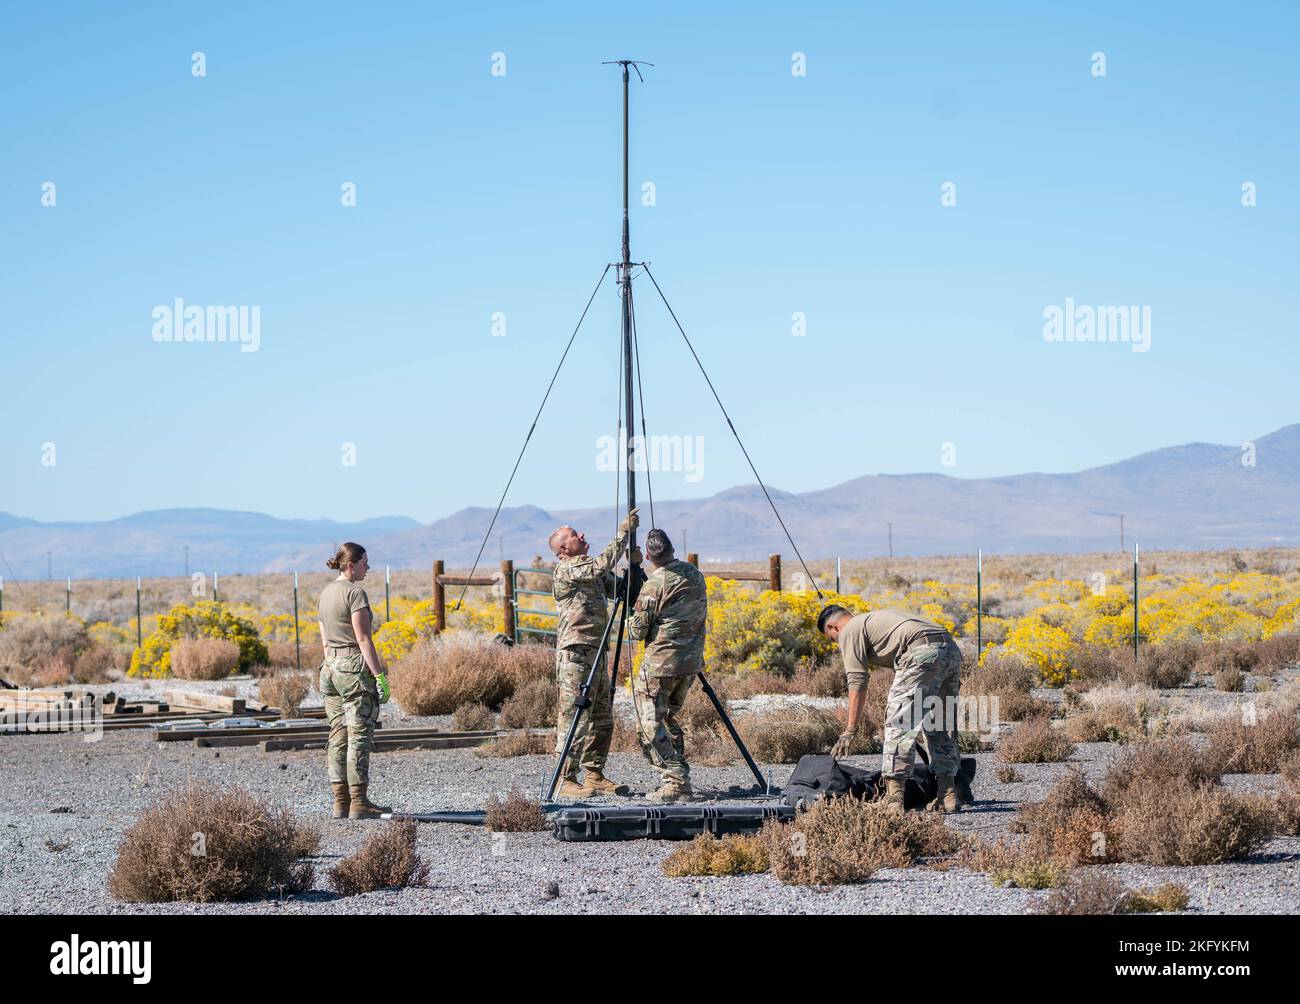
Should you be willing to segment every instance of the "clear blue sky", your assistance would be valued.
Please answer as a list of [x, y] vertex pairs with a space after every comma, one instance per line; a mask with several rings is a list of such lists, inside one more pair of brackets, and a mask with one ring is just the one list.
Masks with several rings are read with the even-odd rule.
[[[501, 4], [483, 5], [278, 3], [5, 5], [0, 11], [0, 306], [4, 345], [0, 510], [41, 519], [103, 519], [143, 509], [200, 505], [345, 519], [396, 512], [427, 520], [496, 500], [553, 366], [602, 267], [619, 254], [618, 72], [600, 61], [628, 56], [657, 63], [633, 89], [633, 198], [644, 180], [657, 185], [657, 205], [632, 209], [633, 257], [650, 260], [767, 481], [802, 492], [873, 472], [940, 471], [962, 477], [1078, 469], [1187, 440], [1238, 443], [1296, 421], [1297, 234], [1296, 6], [1161, 3]], [[612, 502], [615, 476], [596, 470], [596, 441], [616, 420], [617, 300], [605, 286], [543, 418], [508, 502], [554, 507]], [[704, 437], [704, 479], [658, 474], [660, 497], [704, 496], [750, 479], [742, 458], [648, 282], [637, 293], [650, 432]], [[262, 348], [154, 342], [152, 309], [180, 297], [190, 304], [260, 305]], [[1152, 348], [1044, 342], [1043, 309], [1066, 301], [1152, 307]], [[357, 184], [357, 207], [340, 206], [341, 185]], [[1257, 207], [1240, 205], [1245, 181], [1257, 184]], [[206, 54], [206, 78], [190, 74], [193, 51]], [[807, 314], [807, 336], [791, 336], [793, 312]], [[806, 53], [807, 76], [791, 76], [793, 52]], [[492, 313], [506, 314], [507, 336], [491, 336]], [[57, 185], [57, 206], [40, 205], [44, 182]], [[939, 204], [944, 182], [956, 184], [957, 206]], [[356, 467], [341, 465], [342, 443], [356, 443]], [[957, 466], [941, 467], [942, 443], [955, 444]], [[1090, 73], [1095, 51], [1106, 53], [1106, 77]], [[506, 53], [506, 76], [491, 74], [493, 52]], [[44, 442], [56, 444], [56, 465], [41, 466]]]

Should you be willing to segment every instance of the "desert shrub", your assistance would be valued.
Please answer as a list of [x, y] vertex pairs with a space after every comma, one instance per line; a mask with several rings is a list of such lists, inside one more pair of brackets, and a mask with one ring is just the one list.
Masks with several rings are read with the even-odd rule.
[[268, 657], [266, 645], [258, 636], [257, 629], [251, 621], [232, 612], [223, 602], [204, 600], [189, 606], [178, 604], [166, 614], [159, 616], [156, 630], [145, 638], [143, 646], [133, 653], [128, 674], [134, 677], [165, 677], [171, 675], [171, 651], [173, 643], [179, 639], [216, 638], [234, 642], [239, 648], [238, 669], [249, 672], [254, 665], [266, 664]]
[[70, 683], [106, 683], [117, 666], [112, 648], [93, 637], [85, 621], [75, 616], [36, 614], [6, 614], [3, 620], [4, 630], [0, 630], [0, 676], [17, 686], [58, 687]]
[[531, 680], [516, 690], [514, 694], [502, 704], [500, 714], [501, 727], [511, 729], [553, 727], [556, 723], [558, 707], [557, 686], [549, 680]]
[[483, 731], [493, 729], [496, 723], [496, 717], [490, 708], [480, 702], [467, 702], [456, 708], [452, 716], [454, 728], [461, 731]]
[[1168, 883], [1147, 891], [1128, 889], [1117, 879], [1091, 868], [1080, 874], [1075, 874], [1066, 885], [1055, 890], [1031, 911], [1041, 915], [1110, 915], [1178, 911], [1187, 908], [1188, 894], [1184, 886]]
[[1200, 753], [1191, 741], [1183, 737], [1171, 737], [1133, 744], [1112, 760], [1103, 781], [1102, 795], [1110, 802], [1126, 787], [1136, 784], [1167, 785], [1188, 784], [1196, 786], [1217, 784], [1221, 774], [1212, 760]]
[[1054, 729], [1049, 718], [1042, 716], [1029, 719], [1017, 725], [1011, 733], [1001, 739], [999, 746], [999, 756], [1004, 763], [1044, 763], [1065, 761], [1074, 753], [1075, 747], [1064, 732]]
[[1276, 798], [1277, 828], [1280, 833], [1292, 836], [1300, 835], [1300, 753], [1294, 753], [1281, 764], [1281, 786]]
[[1276, 826], [1275, 807], [1263, 798], [1233, 793], [1217, 786], [1180, 783], [1164, 786], [1149, 784], [1130, 784], [1112, 802], [1112, 852], [1116, 859], [1155, 865], [1198, 865], [1215, 864], [1249, 855], [1269, 840]]
[[1084, 694], [1081, 699], [1081, 710], [1068, 716], [1065, 722], [1066, 735], [1074, 742], [1133, 742], [1152, 734], [1168, 730], [1167, 707], [1157, 691], [1147, 687], [1119, 687], [1104, 685]]
[[1072, 652], [1070, 657], [1072, 677], [1083, 685], [1092, 685], [1109, 683], [1119, 678], [1125, 668], [1131, 661], [1131, 656], [1113, 646], [1086, 642], [1078, 644]]
[[518, 788], [512, 788], [505, 798], [501, 799], [494, 793], [485, 804], [485, 829], [495, 832], [511, 832], [540, 831], [549, 828], [550, 824], [539, 803], [526, 797]]
[[419, 642], [390, 669], [389, 677], [393, 695], [406, 714], [421, 716], [451, 714], [462, 704], [476, 702], [497, 708], [518, 689], [535, 680], [549, 679], [553, 673], [554, 652], [545, 646], [504, 646], [478, 636], [461, 634], [437, 637]]
[[1120, 674], [1120, 680], [1130, 686], [1141, 685], [1159, 689], [1174, 689], [1180, 687], [1190, 679], [1201, 650], [1201, 644], [1188, 640], [1170, 640], [1162, 643], [1142, 648], [1138, 660], [1127, 659]]
[[1275, 634], [1254, 643], [1255, 650], [1258, 657], [1257, 668], [1264, 672], [1273, 672], [1293, 666], [1300, 662], [1300, 634]]
[[748, 671], [719, 676], [713, 682], [716, 691], [721, 698], [729, 701], [746, 699], [757, 695], [788, 694], [796, 692], [793, 678], [788, 678], [778, 674], [760, 671]]
[[553, 748], [553, 742], [549, 737], [524, 730], [511, 732], [476, 748], [475, 755], [481, 758], [509, 758], [550, 753]]
[[1214, 864], [1248, 855], [1269, 838], [1276, 822], [1274, 806], [1264, 799], [1230, 792], [1218, 786], [1219, 764], [1213, 756], [1201, 755], [1187, 739], [1177, 738], [1142, 742], [1128, 749], [1112, 762], [1102, 783], [1101, 794], [1108, 808], [1111, 859], [1163, 865]]
[[340, 895], [347, 896], [379, 890], [426, 885], [430, 867], [416, 852], [417, 824], [414, 820], [392, 819], [368, 836], [358, 851], [342, 860], [327, 873], [330, 886]]
[[1134, 913], [1174, 912], [1186, 910], [1190, 899], [1187, 888], [1180, 884], [1171, 882], [1162, 884], [1152, 889], [1130, 891], [1127, 906], [1127, 912]]
[[[266, 640], [267, 656], [264, 666], [276, 669], [289, 667], [297, 668], [299, 660], [299, 647], [293, 640]], [[306, 669], [318, 669], [325, 656], [318, 638], [310, 639], [303, 638], [300, 645], [302, 666]]]
[[768, 862], [764, 842], [760, 836], [727, 835], [721, 839], [712, 834], [705, 833], [678, 847], [662, 860], [661, 868], [667, 877], [721, 876], [761, 873], [768, 870]]
[[1013, 765], [1003, 764], [997, 767], [995, 775], [998, 782], [1004, 784], [1014, 783], [1020, 781], [1021, 777]]
[[288, 670], [284, 670], [263, 676], [258, 683], [259, 700], [264, 704], [277, 709], [283, 718], [292, 718], [297, 716], [302, 704], [312, 687], [312, 676], [307, 673], [299, 673]]
[[962, 696], [992, 697], [998, 700], [998, 718], [1004, 721], [1020, 721], [1043, 714], [1050, 714], [1052, 707], [1049, 703], [1033, 698], [1030, 692], [1038, 681], [1038, 673], [1022, 655], [1004, 649], [991, 651], [978, 666], [971, 664], [968, 671], [964, 670], [962, 680]]
[[847, 678], [841, 662], [834, 660], [816, 666], [809, 661], [799, 669], [792, 680], [793, 692], [806, 694], [815, 697], [835, 698], [847, 696]]
[[745, 716], [736, 723], [742, 738], [756, 760], [768, 763], [794, 763], [804, 755], [826, 753], [842, 733], [843, 724], [833, 713], [806, 705], [792, 703], [769, 710]]
[[1120, 741], [1119, 736], [1112, 734], [1098, 716], [1092, 712], [1082, 712], [1076, 715], [1071, 715], [1065, 720], [1064, 727], [1065, 734], [1072, 743], [1093, 743], [1113, 741]]
[[768, 820], [760, 834], [772, 871], [783, 883], [805, 885], [837, 884], [863, 881], [881, 867], [905, 868], [926, 857], [951, 854], [957, 849], [960, 837], [945, 826], [940, 816], [928, 813], [891, 814], [880, 804], [847, 798], [821, 800], [787, 824]]
[[1027, 804], [1019, 808], [1011, 830], [1024, 834], [1023, 851], [1032, 858], [1058, 860], [1069, 865], [1105, 860], [1107, 853], [1108, 806], [1102, 796], [1092, 788], [1078, 769], [1071, 769], [1050, 790], [1041, 802]]
[[1213, 675], [1216, 689], [1225, 692], [1241, 692], [1244, 688], [1246, 675], [1238, 669], [1233, 668], [1221, 669]]
[[109, 891], [116, 899], [129, 902], [158, 902], [178, 900], [204, 902], [248, 899], [274, 893], [301, 892], [311, 887], [315, 873], [310, 863], [300, 863], [298, 859], [315, 853], [320, 840], [317, 831], [300, 823], [292, 813], [269, 806], [242, 788], [216, 789], [194, 784], [177, 793], [172, 793], [141, 813], [123, 836], [106, 883]]
[[1243, 674], [1257, 667], [1260, 660], [1259, 642], [1235, 641], [1203, 644], [1194, 667], [1195, 671], [1213, 676], [1229, 671], [1233, 671]]
[[1016, 858], [1004, 867], [995, 868], [989, 871], [990, 881], [997, 887], [1018, 888], [1037, 890], [1053, 888], [1060, 885], [1068, 878], [1069, 867], [1056, 859], [1021, 856]]
[[172, 674], [179, 679], [190, 680], [218, 680], [229, 676], [239, 664], [240, 650], [236, 643], [222, 638], [204, 637], [200, 638], [181, 638], [173, 642], [170, 651], [170, 662]]
[[1064, 861], [1031, 848], [1025, 842], [1016, 842], [1003, 836], [991, 841], [976, 837], [970, 837], [948, 864], [986, 873], [994, 885], [1001, 887], [1039, 889], [1053, 887], [1062, 883], [1069, 875], [1069, 865]]
[[1278, 771], [1283, 761], [1300, 748], [1300, 722], [1290, 707], [1260, 715], [1254, 724], [1248, 724], [1242, 713], [1227, 713], [1209, 726], [1207, 733], [1209, 742], [1203, 757], [1219, 773], [1272, 773]]
[[[716, 708], [701, 686], [692, 686], [677, 717], [684, 734], [685, 749], [688, 762], [702, 766], [727, 766], [739, 755], [728, 733]], [[634, 733], [632, 739], [632, 749], [641, 750]]]
[[77, 654], [71, 674], [72, 681], [81, 684], [92, 684], [108, 682], [118, 676], [125, 668], [127, 660], [120, 659], [113, 649], [92, 640], [90, 645]]

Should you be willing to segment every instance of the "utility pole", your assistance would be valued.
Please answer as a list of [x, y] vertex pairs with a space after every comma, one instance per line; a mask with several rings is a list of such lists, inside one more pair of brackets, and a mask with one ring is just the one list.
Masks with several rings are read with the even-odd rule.
[[887, 522], [888, 532], [888, 553], [890, 558], [894, 557], [892, 538], [892, 522]]
[[47, 580], [52, 580], [52, 552], [47, 550]]

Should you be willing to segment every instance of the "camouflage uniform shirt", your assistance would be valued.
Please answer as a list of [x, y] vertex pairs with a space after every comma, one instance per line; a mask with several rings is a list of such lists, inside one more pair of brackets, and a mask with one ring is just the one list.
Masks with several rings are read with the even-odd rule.
[[629, 536], [629, 532], [622, 532], [597, 556], [586, 555], [561, 559], [555, 568], [553, 580], [553, 592], [558, 614], [556, 647], [560, 649], [575, 647], [593, 647], [599, 645], [608, 621], [607, 600], [613, 596], [616, 584], [613, 568], [625, 550]]
[[629, 637], [632, 641], [645, 640], [643, 672], [650, 677], [692, 676], [702, 671], [707, 611], [705, 576], [693, 565], [682, 560], [674, 560], [652, 572], [642, 587], [629, 623]]

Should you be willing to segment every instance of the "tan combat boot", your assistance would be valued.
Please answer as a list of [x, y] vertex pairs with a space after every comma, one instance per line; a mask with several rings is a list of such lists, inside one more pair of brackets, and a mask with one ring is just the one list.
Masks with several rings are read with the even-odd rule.
[[937, 791], [936, 798], [927, 805], [927, 810], [946, 813], [954, 813], [960, 811], [962, 804], [957, 792], [953, 778], [947, 777], [936, 777]]
[[661, 803], [668, 803], [689, 802], [693, 800], [693, 790], [688, 782], [665, 781], [658, 789], [647, 796], [648, 800]]
[[893, 814], [902, 815], [905, 811], [904, 794], [905, 782], [894, 778], [887, 778], [885, 794], [881, 800], [886, 812]]
[[333, 818], [338, 819], [348, 818], [350, 805], [350, 796], [347, 782], [330, 782], [333, 794]]
[[358, 784], [349, 786], [350, 804], [348, 819], [370, 819], [379, 818], [382, 814], [391, 812], [391, 808], [374, 804], [369, 801], [367, 795], [368, 784]]
[[588, 769], [585, 774], [582, 790], [584, 795], [603, 795], [607, 796], [627, 794], [629, 790], [627, 786], [617, 784], [607, 779], [600, 770]]
[[578, 781], [575, 775], [563, 775], [556, 791], [556, 797], [575, 798], [582, 798], [586, 793], [585, 789]]

